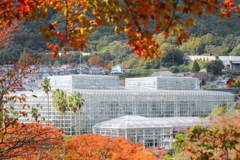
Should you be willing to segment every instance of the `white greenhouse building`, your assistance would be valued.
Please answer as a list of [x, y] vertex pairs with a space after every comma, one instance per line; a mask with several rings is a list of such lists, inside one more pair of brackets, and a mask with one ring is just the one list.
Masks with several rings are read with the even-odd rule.
[[[118, 77], [114, 76], [109, 76], [71, 75], [69, 76], [59, 76], [51, 77], [51, 84], [53, 89], [59, 88], [65, 90], [70, 93], [76, 91], [82, 93], [82, 97], [85, 101], [81, 109], [75, 115], [69, 111], [66, 111], [65, 119], [63, 119], [64, 116], [57, 112], [51, 102], [51, 95], [50, 93], [49, 113], [48, 110], [48, 102], [46, 93], [42, 91], [30, 92], [23, 92], [27, 97], [25, 103], [31, 106], [37, 107], [41, 116], [45, 118], [47, 123], [49, 114], [49, 121], [55, 125], [61, 127], [66, 131], [67, 135], [71, 135], [87, 133], [93, 133], [92, 127], [98, 123], [128, 115], [136, 115], [148, 118], [180, 117], [196, 117], [208, 115], [216, 105], [220, 106], [224, 104], [229, 108], [233, 108], [235, 102], [234, 95], [231, 93], [226, 92], [208, 91], [198, 90], [194, 88], [186, 90], [167, 90], [149, 87], [118, 87]], [[8, 103], [16, 108], [14, 110], [22, 110], [23, 103], [16, 102], [18, 103]], [[178, 78], [174, 81], [178, 80], [180, 84], [184, 84], [181, 81], [187, 82], [188, 78]], [[26, 118], [21, 118], [22, 121], [29, 122]], [[163, 141], [156, 142], [162, 145]], [[36, 94], [37, 98], [31, 96]], [[26, 111], [31, 110], [26, 107]], [[193, 83], [191, 78], [190, 82]], [[169, 120], [174, 118], [168, 118]]]
[[134, 78], [126, 78], [125, 81], [126, 87], [143, 87], [155, 89], [170, 90], [199, 90], [200, 88], [200, 82], [198, 78], [194, 77], [176, 77], [164, 76], [161, 76], [157, 77], [152, 77]]
[[81, 75], [75, 75], [59, 76], [55, 76], [47, 77], [51, 79], [50, 84], [52, 89], [63, 89], [67, 90], [78, 89], [117, 89], [118, 87], [118, 85], [119, 77], [115, 76], [109, 76], [93, 75], [89, 75], [83, 74]]
[[172, 148], [171, 144], [175, 139], [175, 134], [181, 131], [184, 132], [186, 127], [190, 127], [196, 125], [201, 125], [205, 126], [210, 124], [210, 120], [206, 118], [190, 117], [179, 117], [157, 118], [148, 118], [136, 115], [128, 115], [122, 117], [102, 122], [98, 123], [93, 126], [93, 133], [95, 133], [107, 136], [115, 137], [120, 136], [125, 138], [129, 138], [131, 142], [142, 142], [146, 148], [164, 147], [166, 149]]

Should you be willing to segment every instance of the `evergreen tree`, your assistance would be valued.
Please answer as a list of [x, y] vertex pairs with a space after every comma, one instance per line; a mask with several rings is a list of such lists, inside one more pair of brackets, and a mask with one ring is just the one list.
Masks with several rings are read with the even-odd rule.
[[64, 123], [63, 126], [62, 125], [62, 120], [60, 120], [60, 127], [63, 127], [65, 129], [66, 129], [66, 125], [65, 120], [66, 120], [65, 118], [65, 114], [67, 110], [68, 106], [67, 105], [67, 95], [66, 91], [65, 91], [61, 89], [57, 89], [53, 91], [52, 100], [52, 104], [55, 108], [57, 112], [58, 110], [63, 116]]
[[179, 70], [177, 66], [173, 66], [169, 68], [169, 71], [173, 73], [179, 73]]
[[165, 43], [161, 45], [160, 50], [164, 51], [163, 52], [162, 56], [161, 54], [162, 66], [167, 67], [178, 66], [182, 64], [183, 64], [183, 54], [181, 50], [180, 50], [178, 46], [168, 43]]
[[48, 124], [50, 122], [49, 119], [50, 121], [49, 116], [49, 92], [51, 92], [50, 79], [46, 77], [42, 79], [41, 86], [42, 90], [47, 94], [48, 102], [48, 107], [47, 105], [48, 110], [47, 108], [48, 111], [47, 115], [48, 117], [47, 121], [48, 119]]
[[193, 64], [192, 71], [193, 73], [197, 73], [201, 70], [200, 69], [198, 62], [195, 60]]
[[224, 69], [225, 66], [224, 65], [222, 61], [220, 60], [215, 60], [211, 62], [207, 65], [207, 67], [206, 68], [208, 73], [211, 73], [213, 75], [217, 75], [221, 73], [222, 69]]
[[26, 62], [27, 60], [27, 55], [25, 47], [23, 51], [24, 52], [21, 52], [18, 62], [19, 63]]

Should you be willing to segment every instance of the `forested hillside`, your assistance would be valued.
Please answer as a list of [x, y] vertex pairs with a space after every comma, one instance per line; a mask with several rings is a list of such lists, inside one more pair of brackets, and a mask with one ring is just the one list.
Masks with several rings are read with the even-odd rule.
[[[171, 37], [165, 40], [161, 33], [154, 35], [163, 53], [161, 57], [162, 65], [164, 67], [178, 66], [183, 64], [181, 56], [184, 55], [207, 55], [211, 54], [215, 56], [229, 55], [236, 56], [240, 56], [240, 23], [237, 17], [232, 17], [231, 21], [224, 19], [219, 19], [219, 15], [207, 15], [207, 14], [197, 19], [196, 24], [189, 27], [189, 31], [191, 38], [183, 42], [179, 46], [176, 42], [176, 37]], [[109, 65], [123, 64], [128, 68], [139, 68], [139, 66], [144, 66], [144, 69], [159, 68], [159, 59], [147, 60], [148, 61], [138, 60], [136, 56], [130, 52], [132, 52], [129, 46], [125, 44], [126, 35], [122, 34], [118, 35], [114, 33], [114, 26], [110, 27], [99, 27], [94, 33], [88, 37], [89, 41], [88, 48], [84, 50], [91, 53], [91, 57], [84, 57], [83, 61], [88, 62], [90, 66], [99, 63]], [[59, 57], [53, 60], [45, 54], [50, 51], [45, 49], [46, 41], [44, 41], [36, 26], [45, 22], [54, 22], [57, 17], [55, 13], [50, 13], [48, 19], [44, 20], [40, 20], [33, 22], [22, 22], [20, 29], [16, 31], [14, 40], [0, 49], [0, 61], [5, 62], [11, 60], [13, 55], [16, 62], [19, 58], [25, 47], [26, 51], [27, 52], [32, 54], [40, 52], [43, 56], [45, 64], [79, 64], [79, 53], [70, 54], [63, 57]], [[58, 27], [64, 28], [64, 24]], [[69, 50], [73, 50], [70, 47]]]

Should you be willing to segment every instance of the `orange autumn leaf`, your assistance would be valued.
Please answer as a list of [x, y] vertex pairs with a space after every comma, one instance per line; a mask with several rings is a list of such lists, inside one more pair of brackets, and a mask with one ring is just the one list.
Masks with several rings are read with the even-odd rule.
[[94, 56], [89, 59], [89, 63], [93, 66], [98, 64], [102, 64], [103, 63], [103, 59], [99, 56]]
[[9, 27], [8, 24], [4, 23], [2, 25], [0, 28], [0, 46], [3, 46], [13, 38], [14, 36], [13, 32], [19, 29], [19, 23], [13, 22], [15, 23], [12, 23]]
[[16, 124], [12, 124], [12, 125], [8, 127], [4, 126], [3, 127], [0, 131], [0, 135], [4, 135], [5, 136], [0, 136], [0, 149], [1, 147], [0, 154], [0, 159], [5, 159], [3, 158], [11, 157], [11, 159], [42, 159], [52, 157], [50, 156], [51, 151], [57, 147], [59, 147], [63, 142], [63, 136], [64, 132], [61, 130], [57, 128], [50, 125], [51, 124], [44, 125], [40, 123], [31, 123], [25, 124], [17, 122]]
[[204, 126], [197, 125], [189, 129], [186, 135], [180, 134], [177, 136], [177, 140], [173, 143], [183, 146], [181, 148], [182, 152], [182, 156], [192, 159], [239, 159], [239, 155], [240, 151], [239, 152], [240, 142], [239, 136], [240, 130], [240, 118], [239, 120], [240, 113], [239, 108], [235, 110], [226, 111], [222, 111], [218, 113], [213, 113], [209, 116], [211, 117], [211, 122], [208, 127]]
[[[218, 0], [207, 0], [202, 1], [182, 0], [177, 1], [173, 0], [165, 0], [161, 1], [153, 0], [150, 4], [143, 0], [134, 1], [130, 0], [121, 1], [117, 0], [106, 1], [98, 0], [83, 0], [79, 1], [73, 0], [69, 0], [64, 2], [57, 0], [51, 0], [53, 1], [43, 0], [34, 1], [26, 0], [20, 0], [17, 2], [13, 0], [5, 1], [1, 0], [0, 22], [0, 26], [6, 25], [11, 26], [15, 20], [19, 21], [22, 20], [26, 21], [33, 20], [33, 21], [42, 18], [47, 18], [50, 10], [59, 13], [59, 20], [52, 23], [46, 23], [45, 25], [39, 26], [39, 32], [41, 32], [45, 40], [58, 37], [57, 43], [45, 46], [53, 51], [52, 58], [56, 57], [55, 53], [59, 52], [59, 46], [67, 45], [76, 49], [84, 50], [87, 46], [88, 40], [87, 36], [92, 34], [96, 29], [102, 26], [106, 26], [108, 27], [115, 26], [114, 30], [117, 35], [123, 32], [128, 36], [127, 44], [131, 46], [133, 53], [146, 59], [149, 57], [151, 58], [158, 57], [161, 53], [154, 39], [153, 35], [160, 32], [164, 32], [165, 38], [172, 34], [176, 34], [179, 44], [185, 39], [189, 37], [184, 34], [189, 34], [187, 29], [192, 24], [194, 24], [195, 19], [191, 17], [194, 13], [200, 17], [204, 13], [212, 14], [216, 12], [220, 13], [220, 17], [230, 19], [231, 15], [239, 11], [238, 5], [232, 0], [226, 0], [222, 1]], [[64, 32], [59, 30], [57, 26], [61, 25], [63, 18], [66, 25]], [[181, 17], [182, 13], [185, 13], [184, 17]], [[154, 25], [151, 21], [155, 21]], [[182, 31], [178, 31], [180, 27]]]
[[121, 159], [142, 160], [152, 160], [153, 158], [153, 151], [149, 150], [149, 151], [144, 150], [143, 148], [143, 144], [141, 143], [133, 143], [135, 142], [130, 143], [128, 139], [124, 139], [121, 137], [117, 137], [113, 139], [111, 137], [99, 135], [97, 134], [84, 134], [82, 135], [77, 135], [72, 137], [68, 137], [66, 140], [65, 146], [66, 151], [65, 152], [66, 154], [64, 158], [69, 159], [75, 159], [82, 160], [89, 159], [87, 160], [106, 159], [117, 160]]

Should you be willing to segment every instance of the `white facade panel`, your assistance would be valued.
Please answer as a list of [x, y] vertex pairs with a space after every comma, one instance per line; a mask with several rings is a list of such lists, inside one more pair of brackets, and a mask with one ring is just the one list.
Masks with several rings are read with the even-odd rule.
[[53, 90], [54, 89], [58, 89], [56, 88], [69, 90], [76, 89], [114, 89], [118, 88], [118, 84], [119, 78], [116, 76], [101, 76], [89, 75], [85, 75], [81, 74], [83, 75], [76, 75], [58, 76], [54, 76], [50, 77], [50, 84]]
[[[234, 104], [234, 95], [226, 92], [202, 91], [201, 90], [197, 91], [161, 91], [149, 90], [143, 89], [146, 91], [132, 90], [117, 90], [79, 90], [82, 94], [82, 98], [85, 99], [84, 105], [82, 106], [81, 110], [74, 114], [67, 110], [64, 121], [64, 115], [55, 110], [51, 103], [51, 98], [50, 96], [49, 110], [50, 120], [55, 126], [64, 127], [68, 135], [71, 135], [83, 133], [92, 133], [92, 127], [97, 123], [127, 115], [138, 115], [146, 117], [197, 117], [207, 115], [211, 112], [216, 105], [221, 105], [226, 104], [226, 107], [233, 108]], [[48, 114], [48, 109], [47, 96], [42, 92], [35, 92], [31, 93], [25, 93], [27, 97], [27, 101], [20, 104], [19, 102], [10, 104], [17, 110], [22, 110], [22, 105], [25, 103], [31, 106], [38, 107], [39, 111], [39, 114], [47, 120]], [[37, 98], [32, 97], [33, 93]], [[26, 117], [21, 120], [25, 121]], [[43, 109], [39, 109], [41, 105]], [[31, 109], [27, 109], [28, 113]]]
[[206, 126], [211, 123], [208, 118], [188, 117], [181, 117], [159, 118], [148, 118], [136, 115], [129, 115], [107, 121], [101, 122], [93, 126], [93, 133], [101, 134], [101, 135], [114, 137], [119, 136], [126, 138], [129, 138], [131, 142], [142, 142], [146, 148], [164, 147], [168, 149], [172, 148], [171, 144], [175, 139], [173, 134], [180, 131], [184, 131], [184, 128], [193, 126], [197, 124]]
[[135, 78], [126, 78], [125, 81], [125, 87], [143, 87], [155, 89], [170, 90], [195, 90], [200, 89], [199, 82], [198, 78], [186, 77], [173, 77], [169, 76], [163, 77], [165, 76], [162, 76], [158, 77], [153, 77]]

